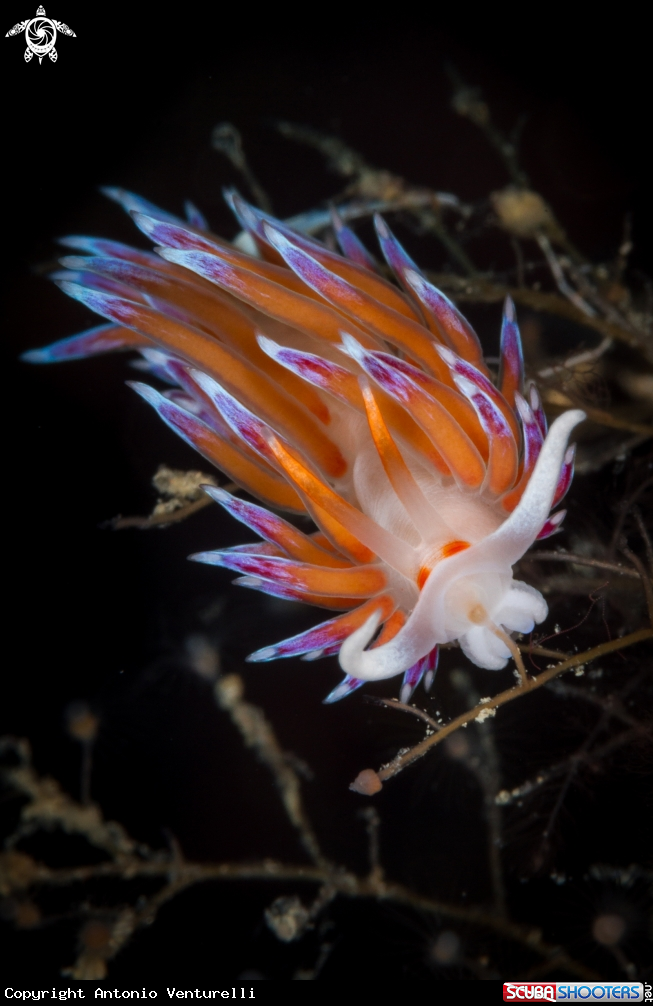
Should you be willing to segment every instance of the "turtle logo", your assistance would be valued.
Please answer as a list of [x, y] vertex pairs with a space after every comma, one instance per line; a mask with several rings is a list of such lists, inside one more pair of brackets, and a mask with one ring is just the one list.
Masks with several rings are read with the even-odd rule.
[[24, 31], [27, 47], [24, 56], [26, 62], [30, 61], [34, 55], [38, 56], [40, 64], [46, 54], [52, 62], [56, 62], [58, 55], [55, 45], [58, 32], [69, 36], [76, 37], [75, 33], [65, 24], [45, 16], [45, 9], [39, 5], [34, 18], [16, 24], [7, 32], [5, 37], [18, 35]]

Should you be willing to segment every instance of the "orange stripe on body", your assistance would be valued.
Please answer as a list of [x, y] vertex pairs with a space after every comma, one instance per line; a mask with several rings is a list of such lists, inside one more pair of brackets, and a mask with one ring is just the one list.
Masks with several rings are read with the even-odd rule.
[[422, 590], [427, 579], [435, 565], [440, 561], [458, 553], [470, 547], [470, 543], [462, 540], [454, 540], [442, 546], [435, 562], [422, 566], [418, 574], [416, 582], [419, 590]]
[[403, 486], [406, 482], [415, 484], [413, 477], [395, 443], [391, 437], [371, 389], [365, 377], [360, 379], [366, 383], [361, 385], [361, 390], [370, 429], [378, 453], [386, 473], [396, 493], [400, 495]]

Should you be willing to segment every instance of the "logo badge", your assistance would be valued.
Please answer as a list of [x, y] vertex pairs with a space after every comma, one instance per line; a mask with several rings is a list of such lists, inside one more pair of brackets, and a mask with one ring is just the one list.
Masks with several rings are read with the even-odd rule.
[[35, 17], [17, 24], [7, 32], [5, 37], [20, 35], [24, 30], [27, 47], [24, 54], [25, 61], [29, 62], [34, 55], [38, 56], [40, 64], [46, 54], [52, 62], [56, 62], [58, 55], [55, 45], [58, 31], [64, 35], [76, 37], [75, 33], [65, 24], [45, 16], [46, 12], [43, 6], [39, 6]]
[[638, 982], [607, 982], [503, 982], [503, 1000], [507, 1002], [529, 1001], [536, 1002], [568, 1002], [578, 1006], [579, 1001], [594, 1003], [605, 1000], [612, 1000], [641, 1002], [646, 998], [643, 984]]

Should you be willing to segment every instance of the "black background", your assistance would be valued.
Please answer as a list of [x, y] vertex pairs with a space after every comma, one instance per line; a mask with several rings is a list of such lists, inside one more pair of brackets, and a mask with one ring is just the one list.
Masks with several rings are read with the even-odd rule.
[[[16, 363], [19, 352], [78, 331], [91, 322], [87, 313], [36, 274], [57, 253], [52, 238], [65, 233], [91, 233], [139, 243], [127, 217], [97, 193], [98, 184], [120, 184], [177, 213], [187, 197], [202, 207], [214, 229], [230, 237], [236, 230], [221, 199], [221, 185], [241, 181], [209, 144], [211, 126], [228, 119], [242, 131], [251, 164], [283, 217], [317, 204], [341, 187], [315, 154], [279, 138], [271, 123], [281, 117], [340, 135], [370, 161], [419, 183], [475, 201], [508, 182], [503, 166], [475, 128], [452, 113], [444, 60], [452, 60], [470, 83], [482, 86], [499, 127], [509, 130], [524, 111], [523, 163], [583, 251], [595, 260], [615, 255], [625, 211], [633, 212], [636, 268], [651, 268], [650, 54], [633, 5], [611, 9], [609, 19], [550, 8], [446, 12], [419, 22], [413, 8], [353, 17], [350, 11], [316, 7], [259, 19], [256, 10], [192, 4], [173, 11], [118, 3], [103, 8], [63, 1], [45, 11], [72, 26], [76, 39], [60, 37], [58, 63], [23, 62], [23, 38], [3, 39], [4, 105], [4, 451], [5, 636], [1, 731], [31, 738], [37, 765], [76, 794], [79, 752], [62, 729], [69, 701], [90, 700], [102, 717], [92, 790], [108, 814], [157, 847], [175, 835], [189, 858], [300, 857], [263, 768], [246, 755], [232, 727], [215, 711], [207, 685], [186, 670], [183, 647], [189, 634], [203, 631], [220, 646], [225, 670], [241, 670], [244, 654], [316, 621], [312, 612], [265, 604], [248, 592], [227, 588], [228, 574], [185, 562], [189, 552], [245, 540], [240, 528], [209, 510], [168, 531], [110, 533], [97, 525], [118, 513], [147, 513], [154, 501], [149, 481], [159, 462], [194, 468], [198, 461], [124, 385], [126, 362], [118, 357], [42, 369]], [[390, 754], [412, 732], [357, 699], [329, 708], [319, 703], [338, 678], [333, 660], [312, 666], [289, 662], [247, 670], [248, 697], [265, 707], [286, 746], [308, 760], [317, 776], [308, 787], [308, 805], [331, 857], [364, 868], [363, 824], [355, 818], [360, 802], [346, 787], [360, 769]], [[476, 805], [426, 763], [380, 801], [389, 869], [396, 876], [442, 898], [480, 900], [487, 895]], [[111, 976], [117, 981], [164, 967], [199, 968], [212, 961], [234, 976], [253, 968], [272, 978], [289, 978], [294, 964], [260, 927], [261, 908], [283, 890], [198, 890], [186, 895], [116, 961]], [[342, 934], [331, 977], [377, 972], [390, 978], [430, 978], [422, 963], [430, 923], [356, 905], [336, 908]], [[616, 862], [651, 855], [645, 835], [611, 838], [600, 825], [600, 806], [626, 811], [628, 794], [610, 792], [572, 821], [593, 848], [568, 847], [580, 870], [592, 857]], [[15, 937], [15, 953], [48, 976], [73, 959], [75, 922]], [[582, 940], [583, 904], [564, 908], [576, 921], [564, 928], [543, 887], [533, 921], [558, 938]], [[517, 714], [507, 714], [511, 750], [518, 758], [523, 735]], [[34, 14], [22, 3], [3, 8], [5, 28]], [[499, 314], [489, 312], [480, 332], [492, 350]], [[62, 863], [80, 850], [61, 849]], [[524, 920], [531, 908], [515, 901]]]

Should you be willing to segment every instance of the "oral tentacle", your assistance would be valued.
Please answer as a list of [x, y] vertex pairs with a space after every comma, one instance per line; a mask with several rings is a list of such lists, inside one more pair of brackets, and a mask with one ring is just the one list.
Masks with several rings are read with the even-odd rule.
[[552, 506], [567, 448], [570, 433], [577, 425], [585, 420], [587, 414], [577, 409], [568, 411], [557, 417], [547, 434], [530, 479], [517, 506], [506, 520], [486, 542], [488, 553], [496, 552], [498, 548], [505, 547], [508, 564], [513, 565], [530, 546], [547, 518]]

